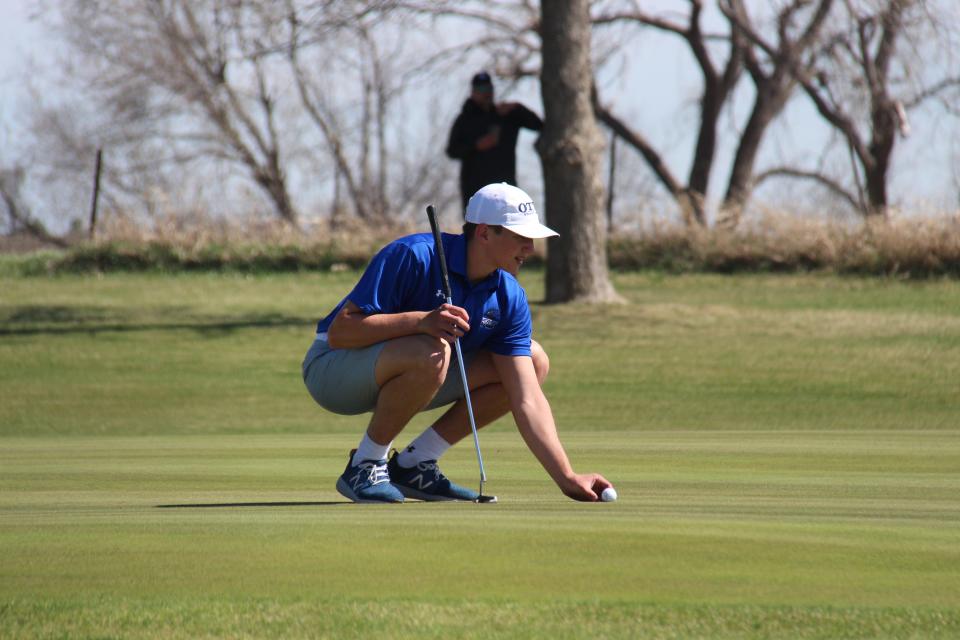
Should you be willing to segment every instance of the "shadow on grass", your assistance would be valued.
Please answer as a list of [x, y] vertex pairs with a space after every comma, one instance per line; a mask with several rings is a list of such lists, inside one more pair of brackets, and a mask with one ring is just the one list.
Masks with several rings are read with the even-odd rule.
[[126, 317], [128, 314], [123, 313], [118, 310], [103, 306], [81, 305], [22, 305], [11, 307], [0, 315], [1, 321], [17, 324], [100, 322]]
[[175, 504], [167, 504], [155, 505], [155, 508], [162, 509], [229, 508], [258, 507], [292, 507], [315, 506], [335, 506], [353, 504], [346, 500], [344, 501], [313, 501], [291, 502], [282, 502], [216, 503], [197, 503]]
[[182, 312], [182, 308], [165, 308], [153, 314], [161, 313], [171, 321], [144, 320], [121, 310], [107, 307], [48, 305], [30, 305], [0, 308], [0, 336], [95, 334], [107, 332], [137, 332], [161, 330], [192, 330], [204, 335], [221, 335], [240, 329], [259, 328], [306, 327], [314, 325], [317, 319], [273, 313], [253, 313], [230, 318], [222, 318], [184, 315], [178, 321], [177, 316]]

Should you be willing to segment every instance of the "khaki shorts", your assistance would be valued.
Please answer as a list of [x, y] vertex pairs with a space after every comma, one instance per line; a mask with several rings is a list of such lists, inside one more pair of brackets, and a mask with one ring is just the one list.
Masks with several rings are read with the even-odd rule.
[[[344, 415], [356, 415], [372, 411], [375, 407], [379, 390], [375, 377], [375, 366], [380, 354], [386, 343], [382, 342], [361, 349], [331, 349], [324, 338], [318, 337], [308, 350], [302, 364], [302, 374], [305, 385], [313, 398], [319, 405], [331, 412]], [[456, 401], [464, 396], [458, 365], [451, 361], [446, 378], [440, 389], [425, 410], [436, 408]], [[469, 364], [473, 354], [465, 354], [465, 361]]]

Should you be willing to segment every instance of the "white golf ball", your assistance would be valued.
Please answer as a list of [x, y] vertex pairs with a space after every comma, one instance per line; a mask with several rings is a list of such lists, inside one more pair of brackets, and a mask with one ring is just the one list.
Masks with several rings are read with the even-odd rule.
[[616, 501], [618, 497], [617, 491], [612, 487], [608, 487], [603, 490], [600, 497], [601, 501], [605, 502], [609, 502]]

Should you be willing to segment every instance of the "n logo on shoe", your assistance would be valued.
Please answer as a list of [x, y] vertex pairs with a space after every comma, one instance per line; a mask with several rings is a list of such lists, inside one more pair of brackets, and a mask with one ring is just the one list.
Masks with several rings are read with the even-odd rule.
[[432, 485], [434, 481], [430, 480], [425, 482], [425, 478], [422, 472], [410, 479], [409, 483], [412, 485], [416, 483], [418, 489], [423, 490]]

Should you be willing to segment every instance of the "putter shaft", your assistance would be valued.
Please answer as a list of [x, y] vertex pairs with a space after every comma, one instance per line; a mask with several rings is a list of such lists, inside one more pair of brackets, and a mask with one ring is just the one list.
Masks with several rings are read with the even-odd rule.
[[[484, 497], [483, 493], [486, 476], [479, 441], [478, 432], [475, 421], [472, 404], [459, 338], [455, 338], [454, 345], [466, 403], [468, 416], [474, 441], [480, 474], [480, 495], [478, 501]], [[440, 230], [436, 220], [436, 215], [433, 205], [428, 205], [426, 209], [434, 240], [434, 245], [437, 256], [446, 303], [453, 306], [452, 294]]]
[[[455, 338], [454, 345], [462, 384], [467, 407], [467, 411], [475, 446], [480, 474], [480, 489], [479, 493], [483, 496], [484, 485], [486, 481], [485, 471], [478, 436], [478, 431], [476, 426], [472, 404], [459, 338]], [[446, 302], [452, 305], [452, 298], [448, 296]]]

